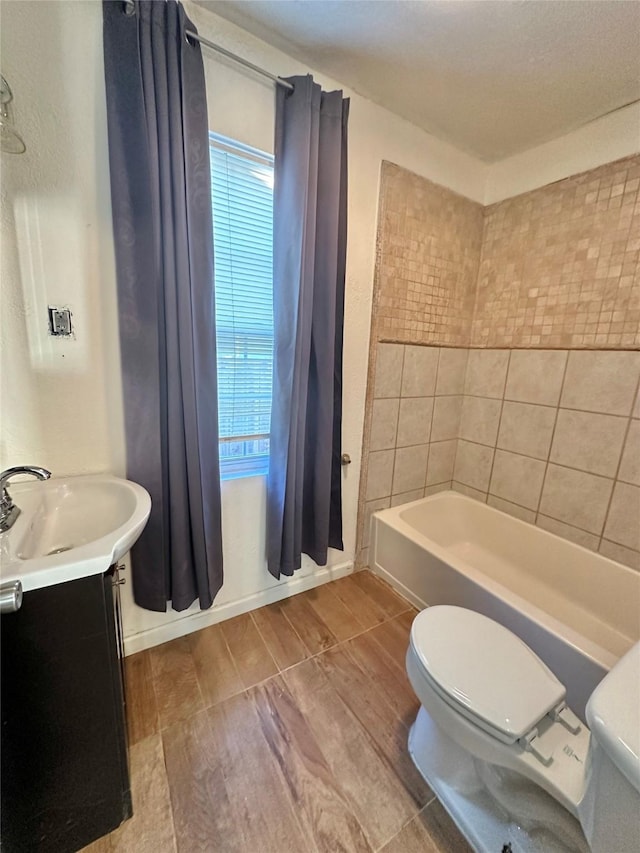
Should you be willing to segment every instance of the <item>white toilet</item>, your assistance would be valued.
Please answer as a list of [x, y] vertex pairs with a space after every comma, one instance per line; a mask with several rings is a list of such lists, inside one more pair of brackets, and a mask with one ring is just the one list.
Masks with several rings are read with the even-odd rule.
[[408, 738], [412, 759], [475, 850], [494, 853], [526, 851], [572, 851], [600, 853], [640, 853], [640, 643], [636, 644], [617, 664], [594, 691], [586, 708], [590, 730], [564, 705], [565, 688], [532, 650], [510, 631], [485, 616], [460, 607], [441, 605], [423, 610], [414, 620], [406, 661], [409, 678], [422, 706]]

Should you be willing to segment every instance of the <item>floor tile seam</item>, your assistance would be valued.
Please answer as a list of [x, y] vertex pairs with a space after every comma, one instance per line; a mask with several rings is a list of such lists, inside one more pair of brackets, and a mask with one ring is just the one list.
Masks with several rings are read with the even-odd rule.
[[[160, 730], [160, 722], [159, 705], [156, 690], [155, 678], [150, 653], [150, 649], [145, 649], [141, 654], [146, 655], [148, 660], [148, 664], [151, 674], [150, 685], [153, 696], [154, 709], [155, 715], [155, 728], [152, 734], [157, 734]], [[131, 741], [130, 737], [129, 716], [126, 717], [127, 744], [129, 751], [132, 746], [147, 738], [139, 738], [135, 741]], [[126, 708], [126, 686], [125, 688], [125, 710]], [[126, 669], [126, 661], [125, 663], [125, 671]], [[126, 674], [125, 681], [126, 683]]]
[[[357, 613], [345, 602], [341, 598], [331, 587], [331, 581], [324, 585], [338, 602], [363, 630], [367, 630], [360, 619]], [[339, 642], [343, 642], [343, 640], [339, 640]], [[331, 632], [335, 635], [335, 632]]]
[[[389, 616], [366, 591], [359, 586], [356, 581], [357, 590], [363, 598], [371, 603], [375, 609], [381, 611], [384, 617], [383, 621], [386, 621], [391, 618], [396, 618], [393, 616]], [[384, 581], [369, 568], [366, 568], [360, 571], [367, 572], [372, 576], [388, 586], [393, 593], [399, 597], [403, 601], [407, 600], [398, 594], [391, 586]], [[352, 608], [343, 601], [344, 606], [352, 612], [357, 619], [359, 618]], [[348, 577], [352, 577], [357, 573], [355, 572]], [[401, 615], [400, 613], [395, 615]]]
[[418, 808], [417, 812], [402, 825], [399, 830], [395, 833], [374, 851], [374, 853], [381, 853], [381, 851], [402, 833], [411, 823], [437, 799], [434, 793], [433, 796], [422, 806]]
[[[251, 685], [245, 686], [239, 674], [239, 679], [242, 684], [240, 689], [219, 700], [212, 703], [207, 703], [202, 695], [203, 706], [180, 718], [164, 725], [158, 716], [158, 733], [162, 733], [177, 723], [181, 723], [204, 710], [208, 710], [234, 697], [265, 684], [274, 678], [287, 672], [295, 667], [308, 661], [313, 660], [330, 651], [348, 643], [411, 611], [414, 608], [410, 607], [394, 616], [388, 617], [375, 625], [341, 641], [336, 639], [336, 643], [310, 655], [306, 658], [282, 669]], [[398, 667], [396, 663], [380, 643], [374, 638], [386, 656], [392, 661], [394, 666]], [[236, 669], [235, 658], [229, 648], [229, 653]], [[225, 637], [223, 632], [223, 637], [228, 648]], [[277, 662], [273, 660], [277, 667]]]
[[354, 640], [378, 628], [382, 625], [394, 620], [405, 613], [410, 612], [411, 607], [395, 616], [388, 617], [375, 625], [336, 643], [311, 655], [307, 658], [281, 670], [281, 674], [286, 672], [295, 667], [305, 662], [319, 657], [329, 651], [333, 650]]
[[148, 663], [151, 674], [151, 688], [153, 696], [155, 716], [156, 732], [159, 731], [160, 723], [160, 717], [158, 697], [156, 689], [156, 680], [153, 671], [153, 667], [151, 657], [148, 650], [144, 650], [148, 655]]
[[[192, 715], [205, 707], [204, 695], [201, 687], [195, 662], [191, 649], [191, 645], [189, 639], [190, 635], [185, 635], [184, 637], [176, 639], [185, 639], [188, 650], [190, 662], [195, 676], [196, 685], [201, 704], [200, 708], [180, 719], [184, 719]], [[157, 731], [161, 731], [170, 726], [163, 726], [161, 709], [157, 697], [157, 693], [155, 689], [157, 676], [153, 666], [153, 657], [151, 656], [150, 665], [151, 663], [152, 679], [156, 704], [157, 715], [159, 726]], [[172, 722], [177, 722], [180, 720], [175, 720]]]
[[[340, 644], [344, 640], [341, 640], [329, 626], [321, 614], [314, 605], [313, 601], [309, 599], [308, 601], [309, 605], [318, 618], [324, 625], [329, 632], [336, 640], [336, 644]], [[329, 584], [324, 584], [327, 586]]]
[[[300, 642], [303, 649], [309, 652], [309, 650], [303, 640], [299, 633], [288, 617], [284, 609], [280, 609], [280, 612], [284, 619]], [[249, 612], [251, 613], [254, 623], [267, 647], [270, 651], [269, 646], [261, 632], [253, 615], [257, 611], [253, 610]], [[271, 653], [279, 672], [283, 671], [273, 653]], [[272, 605], [263, 605], [263, 607], [256, 609], [259, 610], [270, 606]], [[283, 599], [277, 602], [279, 604], [288, 599]]]
[[[300, 640], [304, 649], [305, 649], [309, 656], [303, 660], [307, 660], [313, 657], [322, 652], [313, 652], [304, 640], [300, 633], [296, 629], [293, 623], [289, 618], [285, 610], [283, 610], [283, 614], [286, 620], [296, 635]], [[324, 622], [310, 602], [308, 603], [312, 608], [313, 612], [316, 613], [323, 623], [324, 625]], [[336, 639], [336, 642], [339, 642], [335, 635], [330, 631], [331, 635]], [[287, 667], [283, 670], [279, 670], [282, 672], [292, 667]], [[293, 599], [296, 595], [288, 597]], [[303, 661], [299, 661], [296, 663], [301, 663]], [[329, 631], [328, 626], [325, 625]], [[293, 664], [292, 666], [294, 666], [298, 664]], [[299, 593], [301, 595], [305, 593]]]
[[[362, 631], [342, 641], [338, 641], [330, 646], [315, 653], [311, 654], [306, 658], [280, 670], [248, 687], [244, 686], [239, 690], [222, 699], [207, 706], [206, 710], [243, 693], [247, 692], [263, 685], [280, 675], [283, 675], [292, 669], [311, 660], [315, 660], [329, 651], [331, 651], [356, 639], [390, 621], [411, 610], [411, 608], [410, 608], [395, 616], [386, 618], [383, 622]], [[196, 711], [184, 718], [185, 719], [200, 711]], [[163, 731], [171, 726], [167, 726], [162, 729]], [[384, 653], [389, 657], [387, 652], [383, 649]]]
[[165, 740], [162, 733], [163, 730], [159, 730], [157, 734], [160, 739], [160, 744], [162, 752], [162, 761], [164, 769], [166, 783], [169, 800], [169, 806], [171, 818], [171, 822], [173, 849], [172, 853], [178, 853], [178, 844], [174, 808], [174, 802], [172, 794], [172, 787], [170, 781], [170, 777], [167, 762], [165, 743]]
[[[239, 683], [242, 684], [242, 678], [239, 671], [237, 663], [233, 654], [224, 630], [223, 626], [223, 622], [219, 622], [221, 623], [217, 623], [217, 627], [219, 627], [222, 640], [227, 651], [235, 672], [237, 676]], [[231, 695], [237, 695], [235, 693]]]
[[[276, 674], [280, 672], [280, 667], [262, 633], [253, 615], [254, 611], [249, 611], [249, 615], [251, 623], [253, 624], [256, 630], [258, 635], [264, 646], [276, 669]], [[242, 682], [242, 675], [241, 680]]]
[[[352, 709], [350, 704], [341, 694], [339, 689], [334, 686], [334, 690], [338, 693], [342, 701], [349, 709], [365, 731], [381, 758], [389, 767], [392, 772], [401, 780], [395, 768], [388, 760], [385, 754], [379, 750], [375, 739], [364, 722], [362, 722], [356, 712]], [[389, 713], [390, 712], [396, 721], [408, 735], [410, 726], [404, 720], [393, 705], [387, 698], [386, 694], [383, 690], [381, 693], [381, 700]], [[359, 660], [354, 657], [349, 648], [345, 648], [345, 651], [354, 665], [363, 677], [369, 681], [375, 681], [374, 677]], [[328, 677], [333, 686], [330, 675]], [[349, 641], [345, 641], [345, 645]]]

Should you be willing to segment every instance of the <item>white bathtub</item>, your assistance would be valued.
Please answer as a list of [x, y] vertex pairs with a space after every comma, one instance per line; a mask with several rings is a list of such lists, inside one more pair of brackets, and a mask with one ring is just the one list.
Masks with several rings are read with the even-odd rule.
[[585, 705], [592, 691], [609, 669], [640, 637], [640, 573], [451, 490], [377, 513], [372, 518], [370, 567], [419, 607], [445, 603], [467, 607], [493, 618], [521, 637], [550, 667], [567, 688], [569, 705], [584, 719]]

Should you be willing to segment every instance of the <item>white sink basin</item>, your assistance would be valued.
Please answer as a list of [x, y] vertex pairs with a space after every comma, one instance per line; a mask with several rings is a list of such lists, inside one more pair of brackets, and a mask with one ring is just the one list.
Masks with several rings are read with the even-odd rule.
[[21, 512], [13, 527], [0, 535], [0, 581], [21, 580], [25, 591], [104, 572], [127, 553], [142, 532], [149, 516], [151, 501], [146, 489], [133, 482], [107, 475], [89, 475], [9, 484], [9, 492]]

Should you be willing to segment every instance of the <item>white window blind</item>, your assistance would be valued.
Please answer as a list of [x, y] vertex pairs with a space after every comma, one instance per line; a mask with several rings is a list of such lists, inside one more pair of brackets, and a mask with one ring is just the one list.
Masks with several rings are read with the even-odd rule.
[[268, 463], [273, 351], [272, 262], [273, 200], [273, 156], [212, 133], [210, 143], [214, 247], [220, 457], [222, 478], [266, 472]]

